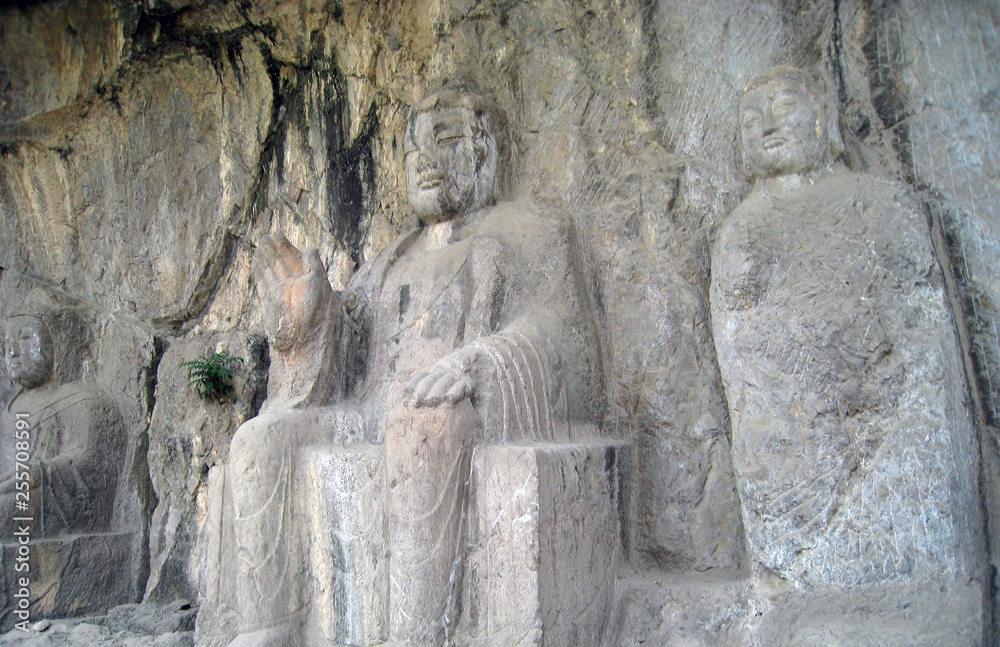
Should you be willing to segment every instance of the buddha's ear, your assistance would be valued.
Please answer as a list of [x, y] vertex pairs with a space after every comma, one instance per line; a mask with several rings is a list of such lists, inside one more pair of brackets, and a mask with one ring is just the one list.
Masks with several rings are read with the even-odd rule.
[[742, 129], [738, 124], [736, 135], [736, 143], [738, 151], [739, 164], [744, 177], [748, 182], [752, 183], [756, 177], [751, 168], [745, 152], [745, 147], [743, 139]]
[[747, 182], [753, 183], [756, 177], [747, 158], [744, 146], [740, 135], [740, 161], [743, 174]]

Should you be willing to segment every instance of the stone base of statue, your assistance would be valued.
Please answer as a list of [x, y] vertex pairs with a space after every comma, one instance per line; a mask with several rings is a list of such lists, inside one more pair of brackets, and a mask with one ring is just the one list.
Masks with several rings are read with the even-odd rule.
[[540, 644], [555, 646], [600, 645], [614, 604], [614, 585], [629, 530], [627, 524], [627, 495], [631, 448], [621, 443], [480, 446], [473, 459], [469, 538], [471, 546], [466, 565], [460, 638], [457, 642], [482, 647], [512, 647]]
[[343, 449], [334, 447], [308, 450], [302, 490], [314, 505], [313, 518], [317, 526], [310, 552], [313, 577], [313, 612], [305, 634], [313, 639], [307, 644], [327, 644], [361, 646], [381, 644], [387, 639], [389, 622], [389, 560], [386, 493], [385, 447], [381, 445], [361, 445]]
[[[13, 628], [25, 616], [16, 612], [27, 609], [32, 622], [45, 618], [66, 618], [102, 615], [115, 606], [132, 602], [130, 588], [132, 573], [132, 533], [98, 533], [32, 540], [23, 545], [10, 541], [2, 543], [2, 581], [0, 585], [0, 601], [3, 605], [0, 632]], [[29, 561], [17, 561], [26, 554]]]
[[852, 587], [822, 587], [808, 590], [794, 589], [781, 592], [761, 591], [761, 585], [751, 586], [749, 593], [750, 610], [743, 624], [744, 645], [795, 645], [805, 647], [818, 647], [835, 644], [869, 647], [892, 645], [923, 647], [942, 645], [981, 645], [983, 632], [984, 602], [980, 582], [957, 573], [921, 581], [905, 580]]
[[[510, 647], [533, 644], [543, 635], [546, 645], [599, 644], [613, 600], [613, 586], [625, 535], [623, 522], [630, 449], [621, 444], [598, 443], [563, 445], [515, 445], [481, 446], [473, 452], [467, 519], [467, 549], [460, 606], [454, 608], [461, 618], [457, 643], [488, 647]], [[305, 633], [316, 640], [308, 644], [379, 645], [387, 642], [390, 616], [389, 548], [387, 542], [386, 477], [383, 448], [377, 445], [313, 451], [306, 474], [308, 498], [320, 504], [316, 512], [317, 528], [329, 529], [313, 544], [312, 561], [317, 578], [314, 599], [313, 625]]]
[[826, 647], [830, 645], [849, 645], [853, 647], [936, 647], [944, 645], [970, 647], [982, 644], [984, 600], [979, 582], [959, 573], [939, 574], [936, 578], [919, 581], [905, 580], [847, 587], [826, 586], [810, 588], [797, 587], [766, 572], [753, 574], [729, 571], [714, 573], [640, 573], [621, 580], [622, 594], [621, 635], [642, 636], [646, 645], [687, 645], [701, 647]]
[[[597, 442], [589, 444], [517, 445], [480, 446], [474, 450], [465, 525], [466, 546], [461, 589], [452, 626], [456, 644], [503, 647], [533, 644], [543, 635], [546, 645], [600, 645], [613, 601], [615, 575], [627, 540], [627, 488], [632, 449], [622, 444]], [[390, 558], [385, 447], [379, 444], [303, 448], [296, 489], [310, 526], [308, 607], [292, 630], [303, 645], [329, 644], [368, 647], [389, 643], [391, 605], [389, 567]], [[230, 645], [240, 623], [232, 608], [210, 602], [227, 598], [226, 584], [232, 573], [205, 573], [208, 586], [198, 624], [198, 645]], [[209, 541], [208, 550], [221, 550], [228, 542], [225, 528], [215, 543]], [[222, 492], [223, 474], [215, 469], [209, 484]]]

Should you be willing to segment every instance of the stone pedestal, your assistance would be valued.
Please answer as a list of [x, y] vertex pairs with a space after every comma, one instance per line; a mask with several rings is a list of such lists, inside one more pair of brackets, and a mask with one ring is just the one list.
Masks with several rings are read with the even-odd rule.
[[627, 465], [631, 464], [631, 449], [623, 444], [597, 443], [565, 445], [479, 447], [473, 459], [469, 530], [470, 548], [466, 564], [460, 641], [479, 647], [510, 647], [541, 644], [548, 646], [601, 645], [613, 603], [614, 583], [628, 530], [625, 523]]
[[749, 610], [743, 623], [743, 640], [738, 644], [750, 647], [764, 647], [772, 645], [794, 645], [804, 647], [825, 647], [829, 645], [849, 645], [856, 647], [906, 646], [911, 647], [972, 647], [990, 643], [983, 643], [983, 598], [981, 582], [958, 573], [944, 573], [926, 581], [902, 580], [847, 588], [833, 587], [810, 590], [796, 590], [762, 596], [764, 586], [757, 586], [749, 591]]
[[313, 614], [306, 632], [313, 644], [364, 646], [381, 644], [388, 636], [389, 591], [385, 467], [385, 448], [380, 445], [366, 445], [349, 449], [329, 448], [307, 450], [304, 491], [315, 506], [311, 519], [315, 526], [312, 533], [315, 540], [310, 548], [313, 578]]
[[[632, 450], [622, 444], [596, 443], [565, 445], [478, 446], [474, 454], [466, 523], [467, 543], [457, 644], [494, 647], [540, 644], [555, 646], [600, 645], [613, 602], [614, 582], [625, 542], [625, 487]], [[369, 646], [382, 644], [387, 638], [390, 612], [384, 446], [364, 446], [347, 449], [311, 449], [303, 475], [306, 497], [315, 507], [312, 551], [314, 612], [306, 633], [310, 644]]]
[[3, 607], [0, 631], [7, 631], [22, 619], [14, 611], [21, 608], [21, 578], [28, 578], [28, 602], [31, 621], [47, 618], [63, 618], [101, 615], [114, 606], [134, 602], [129, 596], [132, 568], [132, 533], [100, 533], [34, 540], [27, 543], [29, 571], [17, 571], [17, 556], [25, 552], [17, 542], [2, 543], [3, 582], [0, 591]]
[[[612, 443], [478, 446], [474, 451], [463, 524], [464, 568], [453, 643], [481, 647], [511, 647], [538, 644], [556, 647], [602, 644], [614, 598], [614, 583], [628, 537], [626, 491], [633, 450], [628, 445]], [[388, 516], [385, 447], [381, 445], [357, 445], [350, 447], [304, 447], [299, 460], [303, 467], [295, 477], [303, 513], [294, 519], [309, 526], [301, 535], [309, 537], [309, 607], [302, 633], [303, 644], [372, 647], [388, 641], [391, 604], [389, 572]], [[205, 581], [218, 583], [202, 592], [207, 601], [198, 619], [198, 645], [225, 646], [235, 635], [238, 623], [226, 588], [233, 577], [230, 570], [206, 573]], [[223, 527], [207, 550], [224, 552], [231, 539]], [[209, 479], [221, 493], [223, 480], [216, 474]], [[209, 511], [210, 518], [222, 517], [221, 511]]]

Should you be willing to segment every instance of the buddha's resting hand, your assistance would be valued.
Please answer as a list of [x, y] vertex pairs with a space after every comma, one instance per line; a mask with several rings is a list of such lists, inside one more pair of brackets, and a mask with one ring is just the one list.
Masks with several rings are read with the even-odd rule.
[[476, 349], [464, 348], [450, 354], [427, 369], [418, 373], [409, 383], [407, 390], [415, 406], [437, 406], [441, 404], [454, 404], [473, 394], [476, 385], [472, 377], [473, 364], [481, 355]]
[[294, 344], [301, 345], [311, 340], [323, 319], [330, 315], [330, 303], [333, 296], [322, 261], [316, 248], [309, 248], [302, 253], [281, 234], [272, 234], [261, 239], [254, 254], [253, 267], [262, 304], [264, 325], [273, 343], [281, 350], [287, 350]]

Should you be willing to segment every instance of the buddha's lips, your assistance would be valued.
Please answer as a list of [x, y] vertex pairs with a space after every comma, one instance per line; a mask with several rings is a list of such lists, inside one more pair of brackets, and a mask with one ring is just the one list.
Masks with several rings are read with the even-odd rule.
[[785, 137], [778, 135], [774, 135], [764, 139], [762, 145], [765, 150], [771, 150], [782, 146], [788, 141]]

